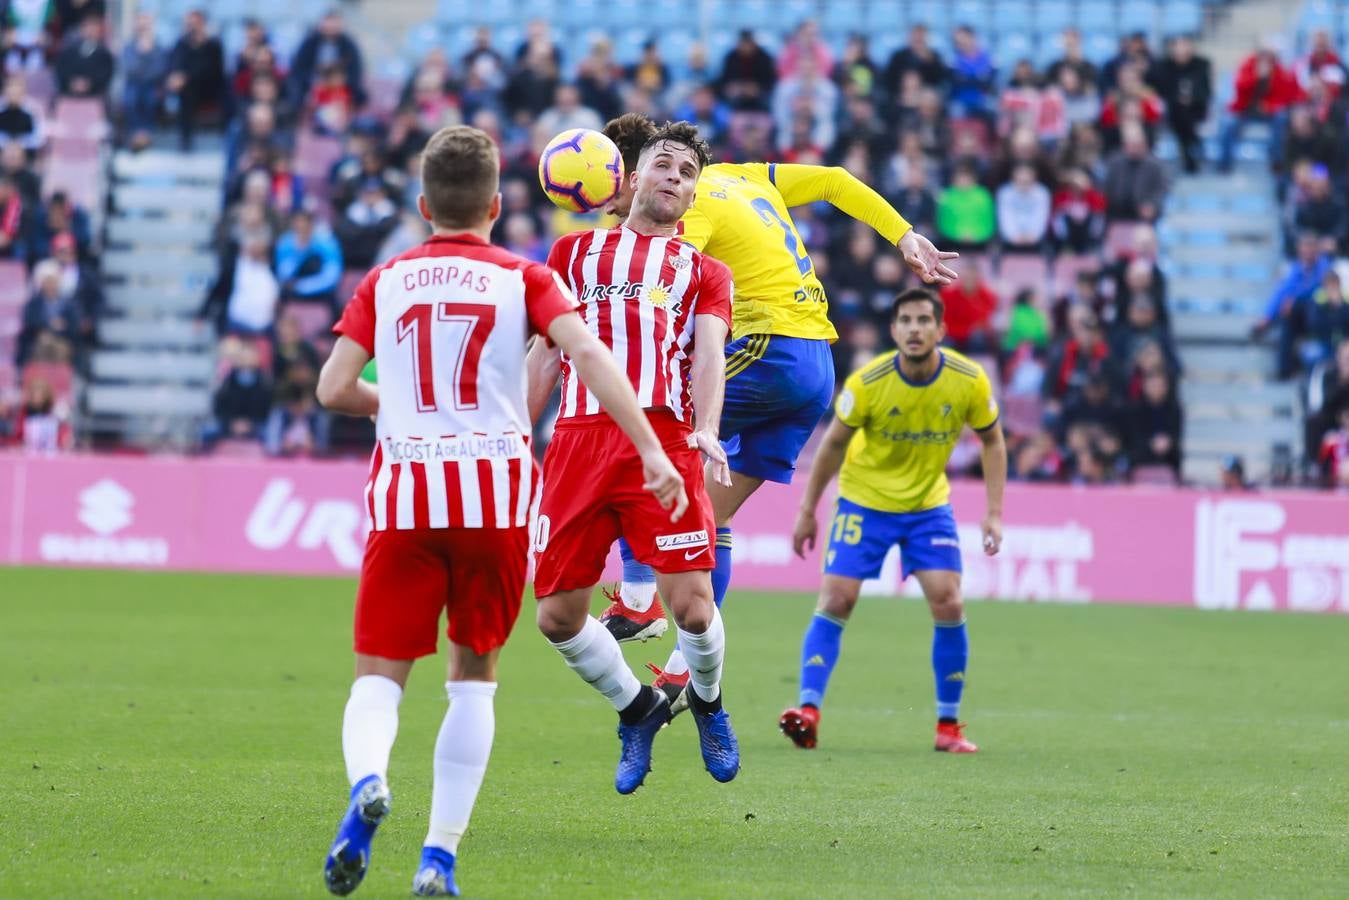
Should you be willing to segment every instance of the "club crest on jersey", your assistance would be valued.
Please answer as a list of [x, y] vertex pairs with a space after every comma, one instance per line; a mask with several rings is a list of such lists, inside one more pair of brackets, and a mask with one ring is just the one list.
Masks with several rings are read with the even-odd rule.
[[676, 271], [681, 271], [687, 269], [691, 265], [691, 261], [687, 258], [681, 255], [669, 257], [668, 262], [670, 267]]
[[952, 409], [951, 404], [943, 404], [941, 410], [941, 414], [943, 418], [948, 416]]

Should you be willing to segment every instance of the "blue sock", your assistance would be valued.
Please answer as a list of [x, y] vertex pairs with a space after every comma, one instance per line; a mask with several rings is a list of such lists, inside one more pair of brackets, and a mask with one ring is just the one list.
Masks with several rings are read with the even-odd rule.
[[711, 578], [715, 605], [720, 608], [727, 592], [731, 578], [732, 566], [732, 529], [728, 526], [716, 528], [715, 553], [715, 565]]
[[623, 570], [622, 579], [625, 584], [643, 584], [655, 582], [655, 574], [652, 568], [636, 559], [631, 548], [625, 539], [619, 538], [619, 548]]
[[937, 712], [939, 719], [957, 719], [965, 680], [965, 672], [969, 655], [967, 628], [964, 620], [957, 622], [935, 622], [932, 649], [932, 664], [936, 688]]
[[843, 623], [824, 613], [816, 611], [803, 637], [801, 656], [800, 690], [799, 705], [811, 705], [820, 708], [831, 674], [840, 654]]

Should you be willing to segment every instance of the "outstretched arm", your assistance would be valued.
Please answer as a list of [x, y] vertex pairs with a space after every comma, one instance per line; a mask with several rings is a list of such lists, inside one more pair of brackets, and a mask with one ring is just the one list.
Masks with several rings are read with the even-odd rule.
[[725, 357], [722, 351], [729, 330], [725, 320], [716, 315], [706, 314], [694, 316], [694, 352], [690, 374], [692, 403], [696, 418], [692, 440], [695, 446], [704, 453], [712, 464], [714, 480], [725, 487], [731, 484], [730, 472], [726, 454], [719, 441], [719, 426], [724, 398], [725, 376]]
[[841, 167], [828, 167], [792, 164], [770, 164], [769, 176], [790, 207], [824, 200], [851, 217], [869, 225], [900, 250], [906, 263], [919, 278], [928, 284], [945, 285], [958, 278], [958, 274], [945, 265], [946, 261], [957, 258], [958, 253], [939, 250], [925, 237], [917, 233], [901, 214], [873, 189]]
[[530, 421], [536, 423], [544, 412], [560, 374], [560, 348], [551, 345], [542, 336], [534, 338], [526, 358], [526, 369], [528, 381], [527, 398], [527, 407]]
[[999, 422], [994, 422], [991, 426], [976, 432], [981, 440], [981, 461], [986, 490], [986, 516], [981, 524], [984, 552], [990, 556], [998, 554], [1002, 540], [1002, 516], [1004, 492], [1007, 478], [1007, 456], [1004, 436]]
[[826, 487], [838, 473], [844, 460], [848, 445], [856, 429], [835, 418], [831, 423], [813, 461], [806, 487], [799, 510], [793, 536], [793, 547], [799, 557], [804, 558], [806, 549], [814, 549], [818, 530], [816, 515], [817, 507]]

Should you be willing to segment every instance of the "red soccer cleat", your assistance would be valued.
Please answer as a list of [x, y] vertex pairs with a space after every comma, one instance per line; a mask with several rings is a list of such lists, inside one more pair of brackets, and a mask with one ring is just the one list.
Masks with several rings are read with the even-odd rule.
[[686, 692], [689, 682], [690, 675], [687, 671], [679, 675], [669, 673], [652, 663], [647, 663], [646, 667], [656, 675], [650, 687], [665, 694], [670, 705], [670, 714], [672, 718], [688, 708], [688, 696]]
[[962, 753], [974, 753], [978, 751], [978, 746], [965, 738], [963, 734], [964, 723], [943, 723], [939, 722], [937, 726], [934, 749], [939, 752]]
[[817, 743], [817, 732], [820, 714], [817, 707], [807, 705], [800, 708], [788, 708], [780, 717], [779, 728], [795, 745], [803, 749], [814, 749]]
[[619, 643], [638, 641], [644, 642], [651, 638], [659, 638], [667, 629], [666, 612], [657, 593], [650, 607], [644, 612], [636, 612], [621, 601], [619, 588], [607, 589], [602, 588], [602, 594], [612, 602], [599, 617], [600, 623], [605, 626]]

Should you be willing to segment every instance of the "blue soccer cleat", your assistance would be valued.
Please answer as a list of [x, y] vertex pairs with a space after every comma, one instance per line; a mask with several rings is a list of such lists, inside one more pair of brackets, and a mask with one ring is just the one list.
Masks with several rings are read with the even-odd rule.
[[413, 894], [420, 896], [459, 896], [460, 892], [455, 881], [454, 872], [456, 856], [438, 847], [423, 847], [419, 869], [413, 880]]
[[740, 757], [738, 741], [732, 728], [728, 713], [723, 709], [704, 714], [692, 708], [693, 717], [697, 726], [702, 756], [707, 770], [716, 781], [724, 783], [735, 779], [740, 767]]
[[325, 883], [332, 894], [343, 896], [350, 894], [360, 885], [369, 863], [371, 842], [378, 826], [390, 811], [391, 797], [387, 787], [378, 776], [372, 775], [361, 780], [352, 788], [350, 804], [338, 828], [337, 835], [327, 857], [324, 873]]
[[618, 735], [622, 743], [622, 749], [615, 776], [615, 787], [619, 794], [630, 794], [640, 787], [651, 768], [651, 750], [654, 737], [671, 720], [668, 700], [662, 692], [656, 691], [654, 695], [654, 704], [646, 716], [634, 725], [619, 724]]

